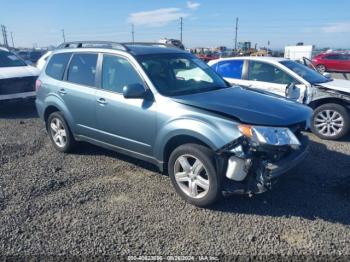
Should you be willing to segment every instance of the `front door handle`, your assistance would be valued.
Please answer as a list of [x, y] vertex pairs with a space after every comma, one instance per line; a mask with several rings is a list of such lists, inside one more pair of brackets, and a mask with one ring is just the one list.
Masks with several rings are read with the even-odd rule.
[[58, 92], [62, 95], [67, 94], [67, 91], [66, 90], [62, 88], [62, 90], [61, 88]]
[[106, 105], [107, 103], [106, 99], [104, 98], [99, 98], [98, 97], [97, 102], [102, 105]]

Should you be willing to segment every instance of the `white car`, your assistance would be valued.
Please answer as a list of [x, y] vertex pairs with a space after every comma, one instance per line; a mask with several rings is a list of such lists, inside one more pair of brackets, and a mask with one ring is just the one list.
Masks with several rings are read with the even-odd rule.
[[8, 100], [26, 98], [35, 97], [35, 83], [37, 78], [39, 74], [39, 70], [32, 66], [26, 64], [23, 60], [13, 53], [4, 48], [0, 48], [0, 101], [4, 100]]
[[43, 55], [41, 56], [37, 62], [36, 67], [41, 71], [45, 65], [49, 56], [51, 55], [52, 51], [48, 51]]
[[228, 82], [234, 84], [254, 89], [266, 91], [285, 97], [310, 106], [314, 111], [311, 127], [312, 131], [318, 136], [323, 139], [339, 139], [348, 133], [350, 125], [349, 117], [350, 103], [350, 81], [337, 79], [332, 79], [321, 74], [300, 63], [285, 58], [263, 57], [234, 57], [232, 58], [223, 58], [210, 61], [208, 64]]

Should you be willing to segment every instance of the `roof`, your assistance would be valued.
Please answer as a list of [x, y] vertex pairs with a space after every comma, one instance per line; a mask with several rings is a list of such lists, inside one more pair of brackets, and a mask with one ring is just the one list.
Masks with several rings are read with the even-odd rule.
[[246, 60], [263, 61], [273, 63], [277, 63], [283, 61], [288, 60], [288, 59], [280, 57], [276, 57], [258, 56], [242, 56], [240, 57], [236, 57], [220, 58], [215, 60], [211, 60], [210, 63], [212, 64], [218, 61], [233, 60], [240, 60], [244, 59]]
[[134, 55], [142, 55], [153, 54], [172, 53], [188, 53], [180, 49], [171, 47], [167, 47], [160, 44], [161, 45], [155, 46], [157, 45], [148, 46], [150, 45], [126, 45], [128, 48], [130, 53]]
[[133, 55], [157, 54], [162, 53], [184, 53], [186, 52], [171, 45], [166, 44], [162, 43], [135, 42], [119, 43], [115, 42], [101, 41], [76, 41], [74, 42], [67, 42], [62, 44], [57, 47], [59, 49], [83, 49], [81, 48], [88, 49], [98, 49], [102, 50], [105, 49], [122, 51], [127, 52]]

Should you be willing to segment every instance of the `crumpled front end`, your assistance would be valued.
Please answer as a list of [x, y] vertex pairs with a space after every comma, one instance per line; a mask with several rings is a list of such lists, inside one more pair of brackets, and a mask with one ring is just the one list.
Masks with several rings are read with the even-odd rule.
[[235, 193], [244, 194], [255, 194], [264, 192], [272, 187], [272, 185], [276, 182], [278, 177], [297, 165], [308, 155], [309, 139], [300, 132], [305, 129], [305, 123], [301, 123], [288, 128], [293, 134], [293, 140], [290, 144], [284, 143], [280, 143], [275, 145], [270, 143], [259, 142], [244, 135], [233, 141], [216, 152], [223, 164], [224, 181], [223, 186], [223, 192], [229, 194]]

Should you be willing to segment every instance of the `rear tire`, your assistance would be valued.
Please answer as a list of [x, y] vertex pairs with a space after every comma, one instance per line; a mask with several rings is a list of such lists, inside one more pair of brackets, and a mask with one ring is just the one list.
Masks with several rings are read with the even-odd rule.
[[168, 163], [168, 172], [172, 183], [177, 193], [186, 201], [191, 204], [201, 207], [206, 207], [217, 201], [221, 195], [221, 179], [216, 167], [214, 153], [208, 148], [204, 146], [196, 144], [185, 144], [176, 148], [171, 154]]
[[341, 105], [332, 103], [327, 103], [329, 104], [324, 104], [316, 108], [313, 113], [311, 129], [313, 133], [322, 139], [335, 140], [341, 138], [347, 134], [350, 126], [349, 113], [346, 108]]
[[54, 112], [49, 115], [46, 125], [47, 125], [47, 131], [49, 135], [51, 141], [56, 150], [67, 153], [68, 152], [72, 150], [76, 143], [76, 142], [63, 115], [61, 112]]

